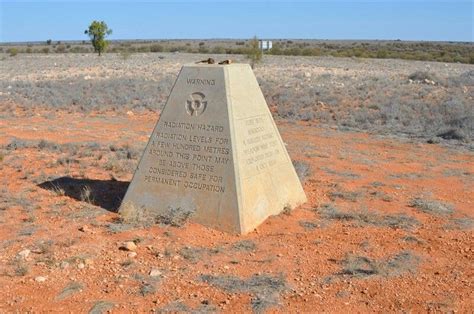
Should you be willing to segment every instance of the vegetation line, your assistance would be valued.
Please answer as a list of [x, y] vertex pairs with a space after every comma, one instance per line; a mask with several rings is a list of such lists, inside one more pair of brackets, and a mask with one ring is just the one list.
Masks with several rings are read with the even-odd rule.
[[[348, 41], [326, 40], [289, 40], [279, 39], [273, 41], [273, 47], [264, 53], [271, 55], [306, 56], [322, 56], [391, 59], [398, 59], [455, 63], [463, 63], [474, 64], [474, 47], [473, 43], [435, 42], [376, 41]], [[248, 55], [254, 48], [254, 38], [247, 40], [154, 40], [132, 41], [111, 41], [107, 52], [118, 53], [178, 52], [185, 53], [239, 54]], [[49, 40], [43, 43], [5, 44], [0, 44], [0, 53], [6, 53], [12, 56], [22, 53], [90, 53], [99, 51], [91, 46], [88, 41], [74, 41], [62, 42]]]

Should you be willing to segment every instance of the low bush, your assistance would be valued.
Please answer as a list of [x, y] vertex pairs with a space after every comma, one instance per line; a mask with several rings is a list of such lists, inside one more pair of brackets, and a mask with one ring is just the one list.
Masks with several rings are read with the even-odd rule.
[[447, 215], [453, 213], [453, 206], [449, 204], [421, 197], [416, 197], [411, 200], [409, 204], [410, 207], [413, 207], [421, 211], [429, 214], [440, 215]]
[[386, 259], [378, 260], [363, 256], [348, 254], [342, 262], [343, 268], [339, 275], [362, 278], [377, 276], [387, 277], [398, 276], [407, 273], [416, 273], [420, 261], [419, 257], [408, 251], [403, 251], [395, 255]]
[[12, 57], [16, 56], [18, 53], [19, 52], [17, 48], [9, 48], [8, 50], [7, 48], [7, 53]]

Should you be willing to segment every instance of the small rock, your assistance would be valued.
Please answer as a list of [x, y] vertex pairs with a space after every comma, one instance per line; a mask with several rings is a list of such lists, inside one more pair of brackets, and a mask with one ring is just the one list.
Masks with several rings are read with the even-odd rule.
[[82, 226], [79, 228], [79, 231], [87, 233], [90, 233], [91, 231], [91, 229], [86, 225]]
[[122, 246], [121, 245], [120, 249], [130, 251], [135, 251], [137, 249], [137, 245], [132, 241], [126, 241], [128, 242], [124, 242]]
[[84, 263], [80, 263], [77, 265], [78, 269], [84, 269], [85, 268], [85, 264]]
[[37, 276], [36, 278], [35, 276], [35, 281], [41, 283], [41, 282], [45, 282], [47, 278], [43, 276]]
[[437, 137], [433, 137], [428, 140], [427, 141], [428, 144], [439, 144], [441, 142], [440, 138]]
[[134, 113], [131, 111], [127, 111], [126, 115], [127, 114], [129, 116], [134, 116]]
[[93, 260], [89, 258], [85, 258], [87, 259], [84, 259], [84, 264], [87, 265], [92, 265], [93, 264]]
[[162, 275], [162, 272], [160, 270], [156, 269], [152, 269], [149, 274], [152, 277], [157, 277]]
[[18, 256], [22, 257], [21, 258], [26, 260], [31, 252], [29, 249], [25, 249], [21, 251], [18, 254]]
[[69, 267], [69, 263], [65, 261], [63, 261], [62, 263], [61, 261], [60, 267], [61, 269], [65, 269]]
[[311, 77], [311, 73], [309, 72], [305, 72], [304, 75], [306, 78], [310, 78]]
[[131, 252], [126, 255], [130, 258], [135, 258], [137, 255], [137, 253], [135, 252]]
[[423, 83], [424, 82], [426, 84], [432, 85], [436, 85], [436, 82], [432, 81], [434, 80], [424, 79]]

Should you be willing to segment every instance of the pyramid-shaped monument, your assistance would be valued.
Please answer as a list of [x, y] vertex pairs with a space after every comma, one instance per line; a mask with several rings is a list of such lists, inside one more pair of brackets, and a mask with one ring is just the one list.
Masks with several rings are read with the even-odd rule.
[[144, 152], [121, 206], [121, 211], [140, 211], [152, 216], [180, 210], [193, 211], [192, 220], [209, 227], [227, 232], [242, 234], [251, 231], [271, 215], [279, 214], [285, 207], [293, 208], [307, 200], [291, 161], [251, 68], [246, 64], [215, 65], [205, 64], [193, 64], [183, 66]]

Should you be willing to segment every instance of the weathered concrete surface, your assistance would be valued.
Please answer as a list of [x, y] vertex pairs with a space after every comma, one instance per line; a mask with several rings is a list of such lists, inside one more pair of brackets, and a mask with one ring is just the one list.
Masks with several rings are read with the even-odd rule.
[[154, 130], [123, 201], [121, 211], [128, 210], [143, 211], [151, 216], [171, 210], [193, 211], [193, 220], [209, 227], [232, 233], [245, 233], [254, 229], [269, 216], [280, 213], [284, 207], [294, 207], [306, 201], [305, 195], [251, 68], [247, 64], [217, 65], [198, 65], [192, 64], [182, 68], [165, 107]]

